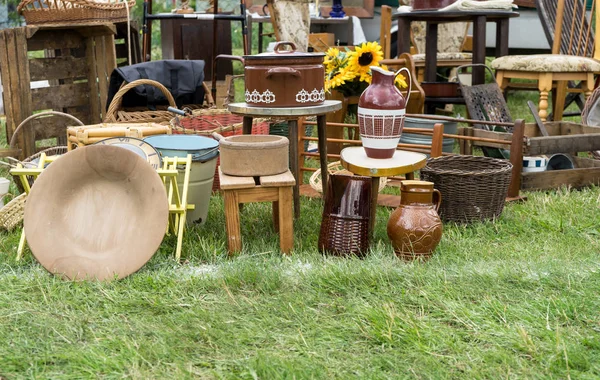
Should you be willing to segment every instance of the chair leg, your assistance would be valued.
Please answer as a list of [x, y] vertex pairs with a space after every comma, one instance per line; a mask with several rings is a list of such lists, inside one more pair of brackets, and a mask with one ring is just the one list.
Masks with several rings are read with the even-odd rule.
[[278, 206], [279, 233], [280, 239], [280, 248], [283, 253], [289, 254], [293, 248], [293, 217], [292, 187], [286, 186], [284, 187], [279, 187], [279, 201], [277, 202]]
[[554, 102], [553, 107], [553, 114], [552, 121], [558, 121], [562, 120], [564, 109], [565, 101], [567, 93], [567, 81], [557, 81], [555, 96], [553, 98]]
[[229, 254], [241, 251], [242, 246], [240, 228], [240, 222], [238, 201], [237, 192], [233, 190], [231, 191], [227, 190], [223, 192], [225, 208], [225, 214], [226, 230], [228, 241], [228, 248]]
[[542, 74], [539, 79], [538, 83], [538, 87], [540, 94], [538, 113], [542, 121], [546, 121], [548, 116], [548, 97], [549, 93], [552, 89], [552, 76], [551, 72], [546, 74]]

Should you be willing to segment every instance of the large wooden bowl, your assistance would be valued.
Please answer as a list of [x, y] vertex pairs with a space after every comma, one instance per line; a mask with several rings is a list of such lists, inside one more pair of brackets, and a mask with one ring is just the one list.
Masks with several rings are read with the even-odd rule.
[[37, 260], [50, 272], [74, 280], [89, 279], [107, 280], [124, 277], [138, 270], [151, 258], [158, 248], [166, 231], [168, 220], [168, 201], [164, 186], [157, 172], [136, 153], [116, 146], [96, 145], [76, 149], [66, 154], [48, 166], [35, 182], [28, 197], [24, 217], [24, 228], [30, 249]]

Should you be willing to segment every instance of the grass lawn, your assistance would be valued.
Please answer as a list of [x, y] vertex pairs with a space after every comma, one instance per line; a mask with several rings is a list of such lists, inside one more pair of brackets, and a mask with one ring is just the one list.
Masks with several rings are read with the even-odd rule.
[[[322, 208], [321, 200], [302, 198], [300, 220], [295, 223], [295, 250], [291, 256], [279, 255], [277, 236], [270, 225], [270, 207], [265, 204], [247, 204], [242, 214], [243, 253], [234, 257], [227, 257], [222, 197], [212, 197], [207, 224], [188, 229], [183, 246], [184, 263], [174, 262], [174, 238], [166, 237], [158, 253], [137, 273], [125, 279], [108, 283], [63, 281], [48, 274], [28, 252], [20, 262], [14, 261], [19, 232], [0, 232], [0, 360], [0, 377], [68, 379], [93, 378], [306, 378], [598, 378], [600, 374], [600, 261], [598, 257], [600, 228], [600, 188], [577, 190], [563, 188], [555, 191], [527, 193], [528, 202], [508, 204], [499, 221], [466, 225], [444, 224], [444, 236], [432, 259], [425, 263], [405, 263], [396, 259], [386, 233], [386, 222], [392, 210], [379, 207], [372, 251], [365, 259], [326, 257], [316, 251]], [[522, 95], [511, 97], [513, 116], [529, 115]]]

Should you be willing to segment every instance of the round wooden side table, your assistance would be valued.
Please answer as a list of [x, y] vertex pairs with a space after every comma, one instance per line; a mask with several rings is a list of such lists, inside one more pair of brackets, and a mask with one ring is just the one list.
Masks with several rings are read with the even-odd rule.
[[425, 166], [427, 158], [425, 154], [400, 150], [396, 150], [392, 158], [386, 159], [374, 159], [367, 156], [363, 147], [349, 147], [342, 150], [340, 160], [343, 167], [355, 174], [359, 175], [372, 177], [372, 189], [370, 231], [373, 232], [375, 220], [380, 178], [411, 173]]
[[323, 104], [314, 106], [302, 107], [263, 107], [251, 106], [245, 103], [232, 103], [227, 106], [229, 111], [243, 116], [243, 134], [251, 134], [253, 118], [279, 118], [288, 120], [290, 147], [290, 167], [296, 181], [293, 191], [294, 203], [294, 213], [296, 219], [300, 216], [299, 194], [299, 189], [303, 178], [299, 178], [298, 139], [298, 118], [308, 116], [317, 116], [318, 144], [323, 189], [327, 189], [327, 150], [325, 128], [326, 130], [326, 114], [341, 109], [342, 105], [341, 101], [337, 100], [326, 100]]

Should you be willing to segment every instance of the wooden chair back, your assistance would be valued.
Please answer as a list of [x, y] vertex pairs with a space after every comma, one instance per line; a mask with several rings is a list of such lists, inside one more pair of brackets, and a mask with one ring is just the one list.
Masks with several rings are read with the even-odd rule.
[[384, 59], [389, 59], [391, 52], [391, 34], [392, 18], [391, 20], [392, 12], [392, 7], [385, 5], [381, 6], [381, 13], [380, 36], [380, 44], [382, 48], [384, 55]]
[[597, 0], [590, 1], [584, 0], [536, 0], [536, 4], [539, 16], [549, 43], [552, 47], [552, 54], [563, 54], [588, 57], [596, 59], [600, 59], [600, 52], [594, 41], [598, 38], [595, 26], [600, 10], [597, 6]]
[[290, 41], [297, 45], [297, 51], [308, 51], [310, 27], [310, 17], [308, 1], [300, 0], [267, 0], [267, 3], [272, 24], [274, 29], [275, 35], [277, 41]]

